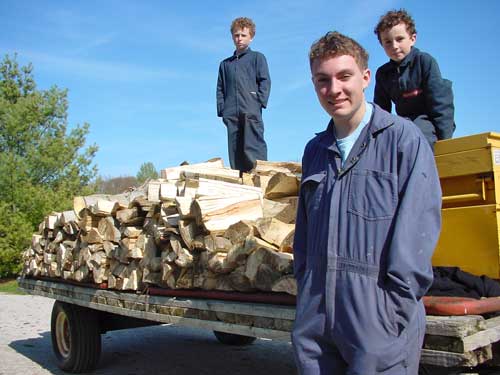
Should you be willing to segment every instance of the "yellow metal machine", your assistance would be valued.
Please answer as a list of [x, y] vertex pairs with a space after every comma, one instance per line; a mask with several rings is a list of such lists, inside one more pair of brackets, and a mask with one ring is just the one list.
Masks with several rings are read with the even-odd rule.
[[435, 158], [440, 178], [443, 195], [442, 216], [443, 222], [441, 235], [433, 259], [433, 266], [458, 266], [463, 270], [478, 275], [486, 275], [492, 278], [500, 279], [500, 133], [482, 133], [438, 142], [435, 147]]

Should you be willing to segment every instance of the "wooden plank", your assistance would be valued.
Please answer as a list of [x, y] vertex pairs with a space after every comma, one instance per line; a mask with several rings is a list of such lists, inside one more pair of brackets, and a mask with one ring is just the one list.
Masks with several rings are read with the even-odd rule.
[[183, 299], [175, 297], [140, 295], [133, 293], [116, 292], [111, 290], [95, 289], [68, 284], [58, 283], [49, 281], [18, 278], [19, 287], [24, 289], [30, 294], [48, 293], [49, 298], [59, 299], [59, 296], [68, 296], [74, 299], [82, 298], [88, 300], [99, 297], [115, 299], [129, 302], [160, 305], [174, 307], [189, 308], [219, 312], [235, 313], [260, 317], [264, 317], [291, 320], [295, 320], [295, 310], [294, 306], [273, 305], [268, 304], [244, 302], [227, 301], [204, 299]]
[[450, 352], [425, 349], [422, 350], [420, 363], [425, 364], [446, 367], [458, 367], [467, 366], [474, 367], [492, 358], [491, 346], [482, 348], [472, 352], [462, 353], [450, 353]]
[[474, 315], [460, 316], [434, 316], [428, 315], [426, 318], [427, 322], [426, 327], [426, 334], [431, 335], [458, 337], [465, 337], [477, 332], [485, 329], [486, 325], [483, 317]]

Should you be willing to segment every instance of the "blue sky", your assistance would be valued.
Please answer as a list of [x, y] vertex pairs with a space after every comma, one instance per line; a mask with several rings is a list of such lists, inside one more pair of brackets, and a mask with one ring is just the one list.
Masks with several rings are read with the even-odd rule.
[[234, 52], [229, 30], [230, 21], [239, 16], [251, 17], [257, 25], [257, 33], [251, 48], [265, 53], [270, 68], [272, 87], [268, 108], [263, 115], [270, 160], [300, 161], [304, 145], [315, 133], [325, 128], [328, 118], [319, 105], [312, 87], [307, 55], [311, 44], [329, 30], [337, 30], [358, 40], [369, 52], [373, 79], [366, 92], [368, 100], [373, 98], [374, 71], [388, 60], [372, 31], [381, 14], [390, 9], [405, 7], [416, 20], [418, 35], [416, 46], [437, 58], [444, 77], [453, 81], [455, 97], [457, 136], [500, 130], [495, 114], [499, 106], [500, 74], [496, 71], [500, 58], [498, 32], [500, 1], [492, 0], [411, 0], [407, 1], [387, 0], [317, 0], [195, 1], [139, 1], [125, 0], [77, 1], [1, 0], [0, 8], [3, 29], [0, 35], [0, 55], [17, 53], [20, 64], [32, 63], [39, 89], [46, 89], [53, 85], [69, 90], [69, 125], [90, 123], [89, 143], [96, 143], [100, 148], [95, 160], [101, 175], [106, 177], [135, 175], [143, 162], [152, 161], [158, 170], [185, 161], [200, 162], [219, 155], [227, 161], [226, 130], [220, 119], [216, 117], [215, 90], [219, 62]]

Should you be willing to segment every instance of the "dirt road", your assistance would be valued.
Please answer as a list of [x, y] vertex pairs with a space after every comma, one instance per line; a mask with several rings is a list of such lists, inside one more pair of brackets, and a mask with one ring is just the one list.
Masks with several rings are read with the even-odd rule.
[[[103, 348], [99, 368], [93, 374], [128, 375], [156, 374], [183, 375], [213, 375], [217, 374], [248, 375], [253, 374], [292, 375], [296, 373], [290, 344], [259, 340], [247, 347], [233, 347], [220, 344], [210, 331], [170, 326], [154, 326], [152, 327], [110, 332], [102, 336]], [[18, 375], [65, 374], [57, 368], [52, 352], [50, 333], [50, 317], [53, 300], [42, 297], [0, 294], [0, 375]]]

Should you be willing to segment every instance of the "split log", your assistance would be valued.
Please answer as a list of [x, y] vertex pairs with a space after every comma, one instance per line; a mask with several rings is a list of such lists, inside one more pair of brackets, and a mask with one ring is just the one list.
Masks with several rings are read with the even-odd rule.
[[240, 266], [228, 275], [227, 278], [232, 289], [242, 292], [247, 292], [254, 291], [255, 289], [246, 275], [245, 270], [245, 266]]
[[275, 173], [271, 178], [267, 184], [265, 191], [265, 198], [274, 199], [289, 196], [297, 196], [299, 192], [300, 181], [299, 181], [298, 177], [292, 174], [280, 173]]
[[264, 192], [258, 187], [244, 185], [237, 183], [232, 183], [201, 178], [199, 179], [186, 179], [186, 183], [192, 188], [195, 189], [195, 197], [211, 196], [218, 197], [222, 196], [229, 197], [240, 197], [249, 196], [249, 199], [261, 198]]
[[72, 210], [68, 211], [65, 211], [61, 213], [58, 224], [62, 226], [63, 226], [70, 223], [75, 222], [77, 218], [75, 212]]
[[59, 213], [54, 213], [47, 216], [46, 215], [45, 222], [45, 229], [54, 230], [61, 214]]
[[297, 284], [296, 279], [292, 276], [294, 275], [286, 275], [284, 276], [283, 276], [279, 279], [272, 285], [271, 290], [274, 292], [282, 292], [297, 296]]
[[100, 284], [108, 280], [109, 272], [109, 268], [103, 266], [101, 267], [97, 267], [92, 270], [92, 274], [94, 282], [94, 283], [99, 284]]
[[175, 284], [176, 289], [189, 289], [193, 288], [193, 270], [190, 268], [183, 268], [180, 273], [177, 279], [176, 280], [176, 286]]
[[[294, 232], [295, 225], [291, 224], [286, 224], [276, 219], [272, 218], [262, 218], [264, 219], [257, 220], [255, 226], [261, 238], [270, 243], [275, 245], [279, 248], [284, 247], [284, 248], [290, 244], [290, 234]], [[287, 243], [283, 244], [286, 239]]]
[[110, 241], [104, 241], [103, 244], [103, 249], [105, 252], [107, 257], [110, 258], [113, 256], [114, 249], [115, 250], [118, 246], [118, 245]]
[[176, 281], [174, 268], [170, 265], [166, 263], [162, 263], [162, 269], [161, 280], [163, 284], [172, 289], [175, 289]]
[[87, 266], [85, 265], [83, 265], [75, 271], [73, 277], [74, 280], [79, 282], [83, 282], [88, 280], [89, 278], [89, 270]]
[[118, 202], [105, 199], [99, 199], [96, 203], [91, 206], [90, 209], [93, 214], [97, 216], [108, 216], [113, 214], [118, 210], [119, 206]]
[[236, 245], [244, 243], [244, 242], [248, 236], [254, 236], [254, 227], [252, 223], [248, 221], [240, 221], [234, 224], [233, 224], [225, 231], [223, 236], [229, 240], [232, 244]]
[[79, 229], [79, 227], [76, 221], [71, 221], [69, 222], [64, 224], [63, 230], [69, 235], [74, 235], [78, 233]]
[[237, 183], [241, 184], [242, 180], [241, 180], [239, 171], [228, 168], [207, 168], [201, 171], [193, 171], [185, 170], [181, 172], [181, 178], [188, 179], [207, 179], [225, 182], [233, 183]]
[[169, 181], [162, 181], [160, 185], [160, 200], [163, 201], [172, 201], [176, 199], [177, 195], [177, 186], [175, 182]]
[[116, 213], [116, 219], [123, 225], [142, 225], [144, 221], [144, 218], [140, 210], [137, 206], [134, 206], [134, 207], [127, 209], [118, 210]]
[[211, 161], [208, 161], [204, 163], [191, 164], [183, 165], [176, 167], [167, 168], [160, 171], [161, 178], [168, 180], [179, 180], [181, 176], [180, 177], [181, 172], [186, 171], [192, 171], [197, 172], [201, 171], [206, 168], [224, 168], [222, 159], [218, 158]]
[[[94, 210], [98, 211], [102, 208], [104, 211], [108, 212], [111, 206], [117, 209], [127, 208], [129, 205], [131, 200], [136, 197], [144, 194], [145, 193], [138, 189], [137, 190], [120, 194], [113, 195], [99, 194], [92, 195], [88, 196], [80, 196], [74, 197], [73, 202], [73, 208], [77, 218], [80, 217], [80, 214], [83, 209], [92, 209], [94, 206]], [[97, 202], [102, 201], [99, 203]]]
[[183, 220], [178, 220], [178, 228], [182, 239], [189, 249], [192, 250], [195, 248], [194, 244], [194, 240], [197, 235], [201, 232], [195, 221]]
[[191, 208], [193, 201], [194, 198], [190, 196], [184, 197], [186, 196], [179, 196], [175, 198], [177, 209], [182, 219], [183, 218], [190, 218], [194, 217]]
[[233, 224], [243, 220], [256, 220], [263, 217], [262, 203], [260, 198], [254, 199], [246, 195], [243, 200], [236, 197], [201, 197], [195, 200], [193, 204], [198, 213], [197, 218], [200, 224], [203, 224], [207, 231], [217, 234], [223, 232]]
[[203, 248], [210, 252], [221, 252], [228, 253], [233, 246], [233, 243], [227, 238], [210, 234], [203, 237]]
[[160, 202], [160, 196], [161, 182], [157, 180], [151, 180], [147, 185], [147, 200], [150, 202]]
[[143, 228], [142, 227], [132, 226], [128, 226], [124, 227], [121, 227], [121, 233], [124, 237], [135, 238], [139, 237], [140, 233], [141, 235], [143, 231]]
[[272, 217], [283, 222], [287, 224], [295, 224], [296, 215], [297, 209], [298, 197], [294, 196], [290, 197], [279, 198], [275, 200], [264, 199], [263, 209], [264, 217]]
[[143, 253], [143, 257], [140, 263], [141, 267], [147, 267], [159, 271], [159, 264], [157, 267], [155, 262], [159, 261], [159, 257], [157, 257], [157, 248], [153, 237], [143, 234], [141, 234], [138, 239], [136, 243], [136, 247], [140, 248]]
[[156, 285], [160, 285], [162, 280], [162, 273], [160, 272], [154, 272], [150, 271], [147, 267], [143, 271], [143, 276], [142, 281], [149, 284]]
[[216, 274], [224, 274], [228, 273], [232, 271], [236, 268], [236, 263], [230, 264], [227, 260], [227, 253], [214, 253], [209, 257], [208, 264], [208, 270]]
[[243, 245], [236, 245], [228, 252], [226, 261], [228, 262], [228, 265], [232, 265], [237, 266], [245, 264], [249, 255], [254, 251], [260, 248], [263, 248], [277, 251], [278, 249], [272, 245], [256, 237], [252, 236], [248, 236]]
[[86, 234], [82, 235], [82, 241], [86, 242], [90, 244], [102, 243], [103, 242], [103, 238], [97, 228], [90, 228], [90, 229]]
[[121, 238], [121, 233], [117, 226], [119, 225], [112, 216], [108, 216], [103, 218], [99, 222], [98, 227], [98, 231], [101, 235], [103, 240], [106, 241], [119, 242]]
[[31, 246], [34, 251], [39, 254], [43, 254], [43, 249], [41, 244], [42, 236], [38, 234], [33, 234], [32, 237]]
[[177, 256], [175, 260], [175, 264], [182, 268], [186, 268], [191, 266], [193, 262], [193, 257], [189, 251], [183, 247], [180, 240], [174, 236], [170, 236], [170, 244], [173, 250]]
[[78, 223], [79, 228], [85, 232], [89, 232], [91, 228], [97, 228], [100, 218], [92, 214], [90, 210], [89, 209], [85, 209], [80, 212], [80, 218], [77, 223]]
[[271, 291], [273, 285], [281, 276], [281, 274], [268, 265], [264, 263], [258, 267], [258, 271], [256, 275], [254, 280], [250, 280], [254, 287], [260, 290], [267, 291]]
[[292, 271], [293, 261], [293, 256], [290, 254], [282, 253], [278, 253], [267, 248], [259, 248], [250, 254], [246, 263], [245, 274], [253, 286], [257, 287], [262, 290], [270, 290], [275, 281], [283, 275]]
[[255, 166], [252, 172], [263, 175], [270, 174], [274, 174], [278, 172], [285, 173], [289, 173], [299, 175], [301, 175], [302, 171], [302, 167], [301, 163], [295, 162], [274, 162], [270, 161], [256, 160]]

